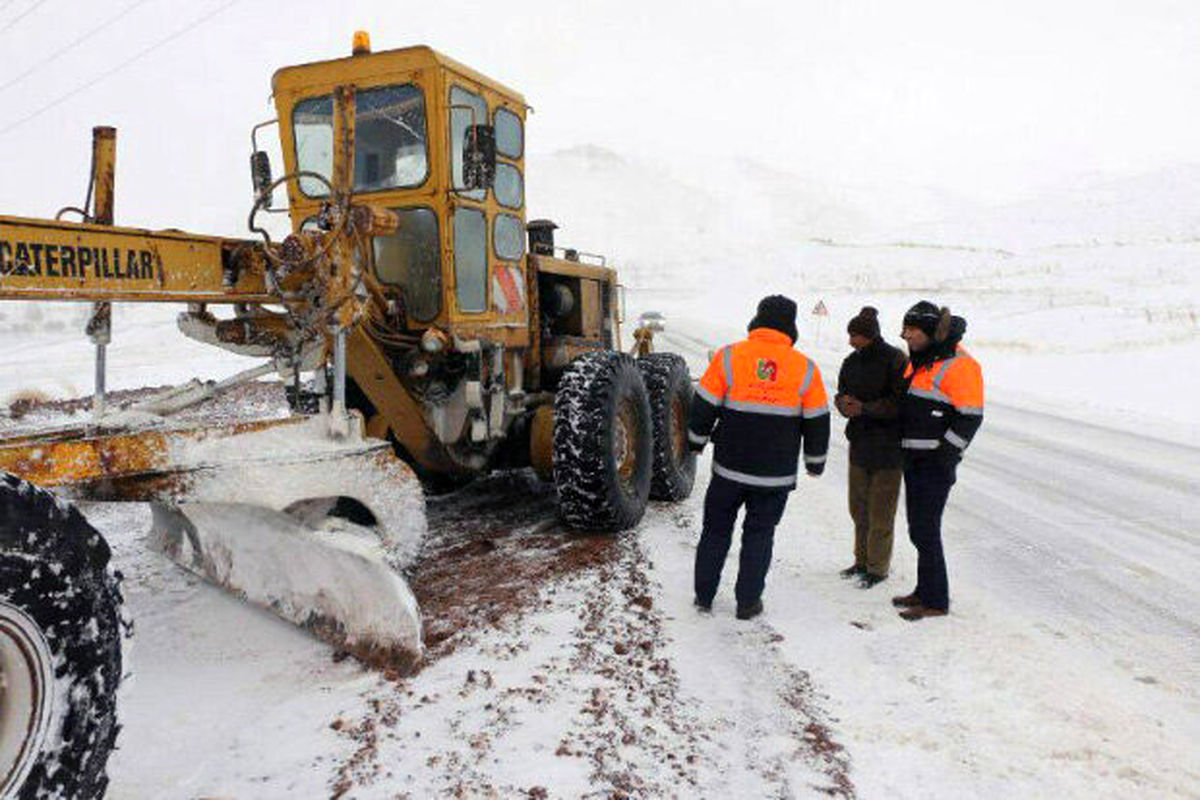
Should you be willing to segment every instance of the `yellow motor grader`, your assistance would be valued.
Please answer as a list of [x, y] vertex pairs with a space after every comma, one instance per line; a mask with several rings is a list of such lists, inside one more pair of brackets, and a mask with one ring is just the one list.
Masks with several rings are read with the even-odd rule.
[[[577, 529], [615, 531], [637, 524], [650, 497], [676, 501], [690, 494], [696, 463], [687, 449], [685, 419], [692, 386], [682, 358], [652, 351], [653, 321], [637, 329], [632, 355], [621, 351], [622, 289], [604, 259], [555, 248], [553, 222], [525, 220], [525, 103], [520, 94], [424, 46], [374, 53], [361, 33], [350, 57], [280, 69], [271, 85], [278, 118], [253, 127], [251, 238], [239, 239], [114, 226], [116, 133], [112, 128], [95, 128], [88, 201], [46, 220], [0, 216], [0, 300], [80, 301], [94, 304], [87, 332], [96, 347], [96, 389], [87, 421], [0, 438], [0, 796], [92, 796], [104, 792], [106, 759], [116, 737], [115, 692], [121, 676], [122, 600], [106, 542], [69, 500], [149, 501], [154, 509], [153, 540], [179, 564], [372, 663], [412, 668], [422, 654], [420, 611], [406, 581], [425, 531], [423, 486], [462, 481], [490, 469], [529, 466], [556, 485], [562, 521]], [[177, 326], [189, 337], [260, 361], [223, 382], [193, 383], [126, 403], [112, 402], [104, 384], [113, 302], [182, 303]], [[286, 384], [292, 413], [267, 419], [197, 413], [219, 393], [271, 375]], [[256, 139], [267, 126], [277, 126], [284, 164], [278, 179]], [[289, 214], [291, 234], [275, 242], [260, 220], [269, 213]], [[287, 194], [287, 209], [273, 207], [280, 189]]]

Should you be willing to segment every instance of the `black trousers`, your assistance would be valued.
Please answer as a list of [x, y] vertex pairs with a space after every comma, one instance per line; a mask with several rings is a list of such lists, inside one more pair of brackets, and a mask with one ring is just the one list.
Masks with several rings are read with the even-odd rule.
[[924, 607], [949, 610], [948, 577], [941, 536], [941, 520], [950, 491], [956, 480], [956, 464], [944, 462], [935, 458], [912, 459], [906, 464], [904, 474], [906, 507], [910, 539], [918, 552], [918, 577], [916, 593]]
[[745, 504], [746, 511], [744, 520], [735, 595], [739, 607], [749, 607], [761, 598], [772, 555], [774, 532], [787, 503], [788, 489], [758, 489], [740, 484], [713, 474], [705, 498], [703, 527], [695, 561], [695, 595], [701, 603], [710, 604], [716, 594], [723, 566], [731, 544], [733, 530], [739, 510]]

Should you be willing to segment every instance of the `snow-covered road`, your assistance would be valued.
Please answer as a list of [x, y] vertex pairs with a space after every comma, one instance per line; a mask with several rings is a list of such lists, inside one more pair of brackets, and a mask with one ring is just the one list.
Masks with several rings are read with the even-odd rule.
[[[146, 515], [109, 506], [91, 507], [92, 518], [113, 538], [138, 632], [120, 750], [112, 761], [112, 796], [392, 797], [437, 795], [638, 796], [1075, 797], [1196, 797], [1200, 789], [1199, 617], [1200, 505], [1195, 448], [992, 401], [951, 496], [945, 531], [954, 606], [950, 617], [911, 624], [898, 619], [888, 597], [910, 590], [916, 569], [901, 510], [892, 577], [874, 590], [861, 591], [836, 576], [851, 556], [844, 439], [836, 435], [826, 476], [802, 482], [779, 529], [763, 617], [748, 624], [734, 620], [730, 573], [711, 616], [691, 608], [691, 568], [709, 462], [704, 456], [696, 492], [682, 506], [653, 505], [636, 531], [624, 537], [580, 540], [557, 527], [547, 489], [526, 475], [498, 476], [433, 503], [430, 562], [414, 586], [428, 609], [455, 610], [453, 625], [436, 627], [435, 659], [420, 675], [402, 680], [365, 671], [287, 625], [190, 578], [139, 546]], [[711, 341], [704, 330], [684, 328], [665, 337], [699, 371]]]
[[[1160, 425], [1143, 432], [1053, 404], [1030, 403], [999, 390], [990, 396], [984, 426], [961, 467], [944, 523], [954, 608], [950, 617], [912, 625], [899, 620], [887, 599], [912, 588], [916, 561], [900, 516], [892, 575], [882, 586], [863, 592], [836, 577], [851, 558], [844, 438], [835, 434], [827, 473], [801, 482], [778, 533], [764, 617], [749, 624], [734, 621], [730, 573], [711, 617], [691, 608], [691, 569], [709, 468], [705, 455], [694, 495], [679, 507], [653, 505], [635, 533], [615, 540], [579, 540], [557, 527], [550, 490], [526, 475], [499, 476], [433, 503], [433, 546], [415, 589], [440, 620], [431, 627], [437, 659], [415, 678], [399, 681], [365, 671], [285, 623], [199, 582], [143, 547], [149, 516], [141, 507], [91, 506], [86, 511], [112, 540], [137, 628], [119, 752], [111, 759], [112, 797], [238, 796], [243, 797], [377, 796], [530, 792], [566, 797], [627, 791], [635, 796], [805, 796], [829, 792], [856, 797], [1200, 796], [1200, 588], [1200, 453], [1189, 436], [1168, 442]], [[114, 352], [130, 351], [116, 374], [125, 386], [234, 372], [242, 362], [186, 342], [172, 332], [170, 318], [129, 316]], [[0, 387], [76, 393], [88, 387], [91, 351], [75, 337], [52, 334], [14, 353]], [[663, 344], [686, 355], [698, 375], [708, 349], [741, 332], [741, 324], [682, 321], [670, 324]], [[171, 344], [173, 356], [139, 354], [136, 343], [149, 337]], [[839, 348], [816, 351], [828, 383], [837, 374]], [[64, 368], [40, 374], [47, 347]]]

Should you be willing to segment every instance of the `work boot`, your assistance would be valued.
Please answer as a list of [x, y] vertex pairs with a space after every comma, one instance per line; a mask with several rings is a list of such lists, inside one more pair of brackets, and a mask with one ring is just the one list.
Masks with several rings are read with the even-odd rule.
[[860, 578], [858, 584], [858, 588], [863, 589], [869, 589], [886, 580], [886, 576], [868, 572], [864, 572]]
[[921, 601], [915, 591], [908, 595], [898, 596], [893, 597], [891, 602], [895, 607], [906, 608], [913, 607], [921, 605]]
[[851, 566], [839, 571], [840, 578], [849, 579], [866, 573], [866, 569], [863, 565], [855, 564]]
[[936, 617], [948, 615], [948, 609], [937, 609], [918, 604], [907, 608], [898, 615], [908, 621], [918, 621], [927, 617]]
[[748, 606], [738, 606], [735, 617], [739, 620], [749, 620], [761, 614], [764, 609], [761, 599]]
[[711, 613], [712, 609], [712, 601], [710, 600], [706, 602], [702, 601], [699, 597], [694, 597], [694, 605], [700, 612]]

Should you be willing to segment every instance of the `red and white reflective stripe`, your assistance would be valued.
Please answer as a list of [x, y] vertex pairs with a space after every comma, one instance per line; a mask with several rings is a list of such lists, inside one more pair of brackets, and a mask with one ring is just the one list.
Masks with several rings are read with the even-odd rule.
[[524, 281], [519, 270], [508, 265], [501, 264], [496, 266], [493, 273], [493, 302], [497, 311], [503, 314], [517, 313], [526, 309]]

